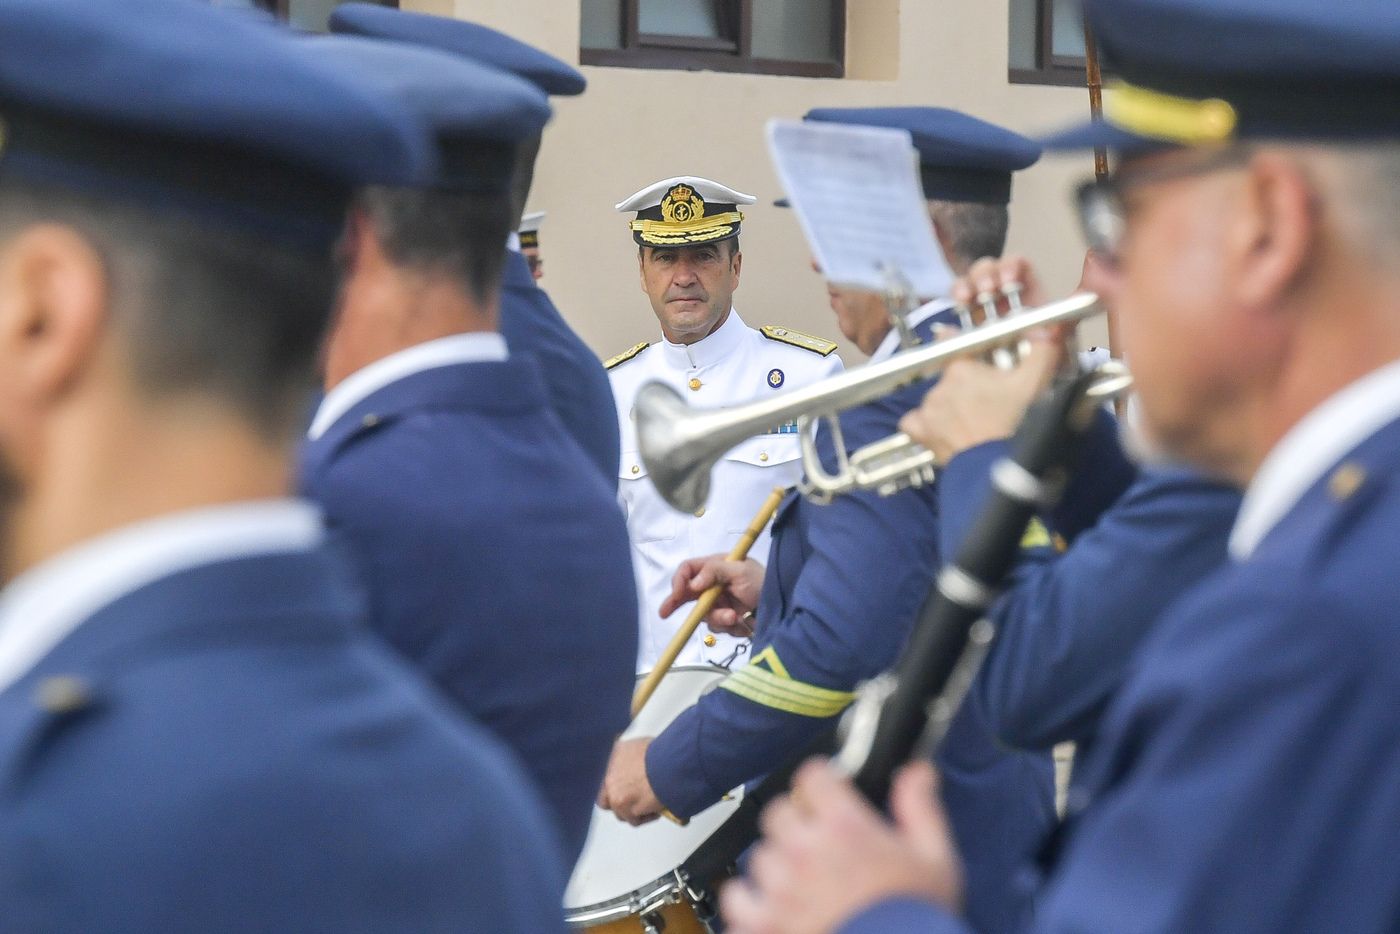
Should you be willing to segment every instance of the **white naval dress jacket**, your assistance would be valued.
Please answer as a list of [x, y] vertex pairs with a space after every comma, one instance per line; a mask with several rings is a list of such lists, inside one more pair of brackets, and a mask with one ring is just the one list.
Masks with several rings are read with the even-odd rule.
[[[748, 440], [726, 454], [714, 468], [709, 501], [693, 514], [679, 512], [666, 503], [653, 487], [638, 453], [632, 404], [639, 388], [655, 380], [671, 385], [696, 407], [728, 407], [809, 384], [843, 370], [833, 343], [780, 327], [750, 328], [732, 308], [724, 324], [714, 333], [694, 344], [641, 344], [607, 362], [620, 422], [621, 444], [619, 497], [626, 516], [639, 592], [639, 673], [651, 669], [694, 604], [687, 604], [665, 621], [657, 615], [661, 602], [670, 593], [672, 577], [683, 560], [731, 550], [773, 488], [795, 485], [802, 475], [799, 438], [793, 423]], [[746, 650], [747, 640], [712, 633], [702, 624], [677, 660], [676, 665], [723, 664]], [[766, 529], [750, 550], [750, 556], [766, 564], [770, 537]]]

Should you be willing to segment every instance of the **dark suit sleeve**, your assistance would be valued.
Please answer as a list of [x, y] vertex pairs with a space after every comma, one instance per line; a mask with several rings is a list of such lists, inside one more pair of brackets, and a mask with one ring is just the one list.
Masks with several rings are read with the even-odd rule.
[[1050, 560], [1032, 558], [1019, 565], [1012, 584], [992, 612], [999, 634], [975, 685], [998, 735], [1008, 744], [1027, 749], [1048, 748], [1061, 741], [1089, 739], [1111, 695], [1121, 683], [1130, 659], [1160, 615], [1177, 598], [1226, 563], [1226, 541], [1240, 501], [1238, 493], [1184, 470], [1150, 470], [1092, 530], [1080, 536], [1066, 553]]
[[782, 619], [761, 622], [771, 637], [755, 642], [755, 654], [746, 665], [682, 715], [654, 741], [647, 755], [647, 773], [658, 798], [676, 814], [688, 817], [715, 802], [725, 791], [763, 774], [809, 744], [850, 703], [855, 685], [887, 668], [896, 657], [930, 585], [937, 558], [931, 489], [885, 497], [863, 492], [840, 497], [828, 506], [814, 507], [807, 537], [810, 549]]
[[876, 904], [865, 909], [850, 919], [837, 930], [837, 934], [972, 934], [972, 929], [963, 922], [941, 909], [921, 900], [905, 897], [896, 897]]

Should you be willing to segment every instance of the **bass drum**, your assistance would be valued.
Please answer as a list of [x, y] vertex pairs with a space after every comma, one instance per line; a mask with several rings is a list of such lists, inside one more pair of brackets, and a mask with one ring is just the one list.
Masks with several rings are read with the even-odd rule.
[[[677, 870], [696, 849], [738, 809], [742, 787], [694, 817], [683, 827], [663, 818], [639, 827], [630, 826], [609, 812], [595, 807], [589, 834], [566, 891], [564, 900], [565, 916], [571, 927], [594, 934], [706, 934], [713, 931], [703, 892], [696, 891], [679, 877]], [[622, 738], [655, 736], [730, 673], [725, 669], [708, 666], [684, 666], [671, 669]]]

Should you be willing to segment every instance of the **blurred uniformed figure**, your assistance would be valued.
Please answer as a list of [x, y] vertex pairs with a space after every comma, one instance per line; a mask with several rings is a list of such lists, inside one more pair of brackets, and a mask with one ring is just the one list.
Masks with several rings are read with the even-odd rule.
[[546, 212], [541, 211], [524, 214], [516, 231], [519, 245], [519, 251], [526, 261], [532, 278], [537, 282], [544, 276], [544, 268], [540, 245], [540, 229], [546, 217]]
[[[999, 738], [1014, 747], [1036, 749], [1074, 740], [1081, 756], [1096, 736], [1103, 712], [1125, 677], [1131, 657], [1166, 607], [1226, 563], [1226, 542], [1241, 501], [1238, 490], [1184, 466], [1152, 460], [1123, 478], [1116, 436], [1110, 435], [1094, 440], [1082, 455], [1066, 502], [1042, 515], [1045, 524], [1068, 544], [1065, 553], [1028, 552], [990, 616], [999, 634], [973, 685]], [[1006, 371], [977, 360], [956, 361], [900, 427], [939, 457], [940, 530], [944, 553], [950, 553], [967, 537], [990, 493], [992, 464], [1010, 454], [1010, 438], [1029, 404], [1055, 370], [1030, 357], [1018, 370]], [[1013, 281], [1021, 285], [1023, 301], [1035, 306], [1045, 301], [1033, 270], [1023, 258], [980, 261], [954, 289], [964, 299]], [[1038, 379], [1022, 371], [1040, 366]]]
[[[527, 202], [542, 137], [538, 132], [517, 147], [511, 206], [512, 220], [502, 278], [500, 330], [512, 352], [532, 355], [539, 361], [551, 407], [587, 456], [583, 463], [597, 468], [610, 486], [615, 485], [619, 452], [617, 423], [607, 379], [599, 360], [565, 320], [546, 292], [538, 287], [513, 232]], [[529, 80], [550, 96], [577, 96], [583, 92], [587, 82], [577, 70], [551, 55], [488, 27], [457, 19], [397, 10], [373, 3], [354, 2], [339, 5], [330, 16], [330, 31], [383, 38], [433, 48], [470, 59]]]
[[303, 454], [302, 485], [353, 552], [369, 587], [375, 630], [431, 677], [450, 699], [514, 750], [552, 808], [571, 861], [581, 849], [612, 739], [627, 723], [635, 644], [635, 599], [624, 524], [611, 489], [595, 471], [579, 468], [584, 455], [550, 408], [536, 358], [511, 352], [496, 328], [502, 241], [513, 225], [509, 193], [516, 144], [538, 133], [549, 114], [546, 98], [532, 83], [465, 59], [417, 46], [353, 36], [307, 40], [317, 52], [382, 82], [435, 128], [444, 166], [430, 189], [374, 186], [358, 194], [346, 240], [341, 298], [325, 356], [326, 391]]
[[350, 72], [309, 57], [299, 39], [261, 19], [184, 0], [4, 0], [0, 8], [0, 572], [0, 929], [18, 932], [559, 931], [563, 871], [551, 828], [511, 757], [482, 730], [465, 722], [366, 629], [360, 592], [338, 550], [325, 542], [317, 509], [286, 494], [290, 452], [334, 290], [332, 253], [352, 187], [372, 182], [414, 183], [433, 167], [431, 143], [420, 124]]
[[[656, 491], [638, 454], [633, 407], [637, 391], [648, 382], [660, 381], [683, 393], [692, 405], [709, 408], [735, 405], [809, 384], [842, 370], [835, 344], [779, 325], [748, 326], [731, 303], [741, 277], [740, 229], [743, 216], [739, 206], [754, 203], [754, 197], [701, 177], [679, 176], [647, 186], [616, 205], [617, 211], [636, 214], [630, 225], [638, 250], [640, 281], [663, 332], [661, 341], [640, 343], [607, 361], [622, 434], [620, 499], [625, 510], [640, 594], [638, 672], [650, 670], [680, 625], [684, 612], [664, 619], [659, 615], [680, 562], [698, 554], [731, 550], [774, 487], [792, 486], [801, 476], [799, 437], [796, 422], [779, 425], [729, 451], [714, 468], [710, 501], [693, 515], [674, 510]], [[734, 634], [695, 634], [675, 664], [729, 664], [744, 655], [748, 640]], [[767, 529], [753, 545], [752, 554], [766, 554], [769, 538]]]
[[[885, 496], [872, 491], [852, 492], [823, 505], [791, 492], [775, 517], [766, 570], [756, 560], [740, 565], [714, 558], [686, 562], [676, 591], [692, 599], [714, 575], [731, 582], [728, 593], [736, 604], [760, 588], [753, 655], [745, 665], [655, 738], [621, 742], [610, 765], [605, 795], [619, 816], [639, 821], [665, 807], [681, 817], [692, 817], [735, 786], [762, 776], [811, 743], [851, 701], [857, 683], [890, 668], [906, 640], [940, 563], [936, 484]], [[1013, 871], [1047, 832], [1054, 819], [1051, 756], [1009, 752], [998, 746], [978, 706], [968, 705], [954, 723], [938, 757], [946, 779], [942, 790], [967, 857], [971, 909], [989, 931], [1004, 923], [1002, 893]], [[924, 193], [950, 251], [948, 264], [961, 272], [979, 255], [1000, 253], [1006, 234], [1012, 173], [1037, 161], [1039, 148], [1020, 135], [958, 112], [933, 107], [815, 112], [809, 118], [906, 128], [920, 154]], [[900, 338], [880, 297], [844, 292], [833, 297], [840, 329], [877, 363], [893, 358], [900, 349]], [[841, 415], [841, 430], [848, 450], [885, 438], [930, 386], [924, 381]], [[918, 309], [907, 323], [920, 341], [932, 342], [934, 325], [958, 323], [949, 301], [940, 300]], [[837, 468], [831, 433], [823, 429], [816, 440], [826, 471]], [[1050, 539], [1039, 526], [1027, 547], [1048, 548]]]
[[[1108, 65], [1125, 80], [1100, 124], [1048, 140], [1056, 149], [1108, 145], [1122, 157], [1112, 178], [1081, 190], [1081, 213], [1092, 242], [1111, 263], [1088, 282], [1116, 307], [1147, 430], [1163, 452], [1245, 488], [1229, 543], [1230, 564], [1168, 610], [1139, 649], [1126, 680], [1102, 718], [1094, 748], [1075, 773], [1067, 820], [1028, 928], [1037, 931], [1394, 931], [1400, 894], [1393, 830], [1400, 813], [1395, 607], [1400, 598], [1395, 568], [1400, 501], [1400, 119], [1393, 101], [1400, 78], [1400, 9], [1390, 0], [1363, 0], [1332, 8], [1304, 0], [1090, 0], [1085, 9]], [[906, 772], [899, 830], [892, 832], [826, 769], [815, 768], [797, 784], [804, 809], [783, 805], [770, 818], [776, 837], [754, 856], [759, 891], [734, 890], [727, 913], [738, 931], [948, 932], [968, 929], [952, 914], [960, 886], [939, 815], [924, 799], [930, 772]]]

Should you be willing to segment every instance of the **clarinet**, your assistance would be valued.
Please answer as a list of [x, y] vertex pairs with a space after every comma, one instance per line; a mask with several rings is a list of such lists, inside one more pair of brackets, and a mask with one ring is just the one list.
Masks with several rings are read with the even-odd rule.
[[729, 874], [741, 853], [757, 840], [759, 813], [768, 802], [786, 791], [797, 768], [812, 755], [830, 754], [872, 804], [884, 807], [894, 771], [921, 748], [934, 749], [944, 736], [995, 634], [985, 614], [1017, 560], [1024, 531], [1037, 512], [1055, 503], [1074, 464], [1097, 405], [1125, 390], [1132, 380], [1118, 365], [1111, 364], [1056, 387], [1030, 407], [1012, 442], [1012, 454], [993, 465], [993, 493], [952, 562], [942, 568], [917, 620], [909, 642], [894, 669], [864, 684], [838, 727], [765, 778], [746, 794], [737, 811], [696, 850], [678, 871], [701, 887]]

